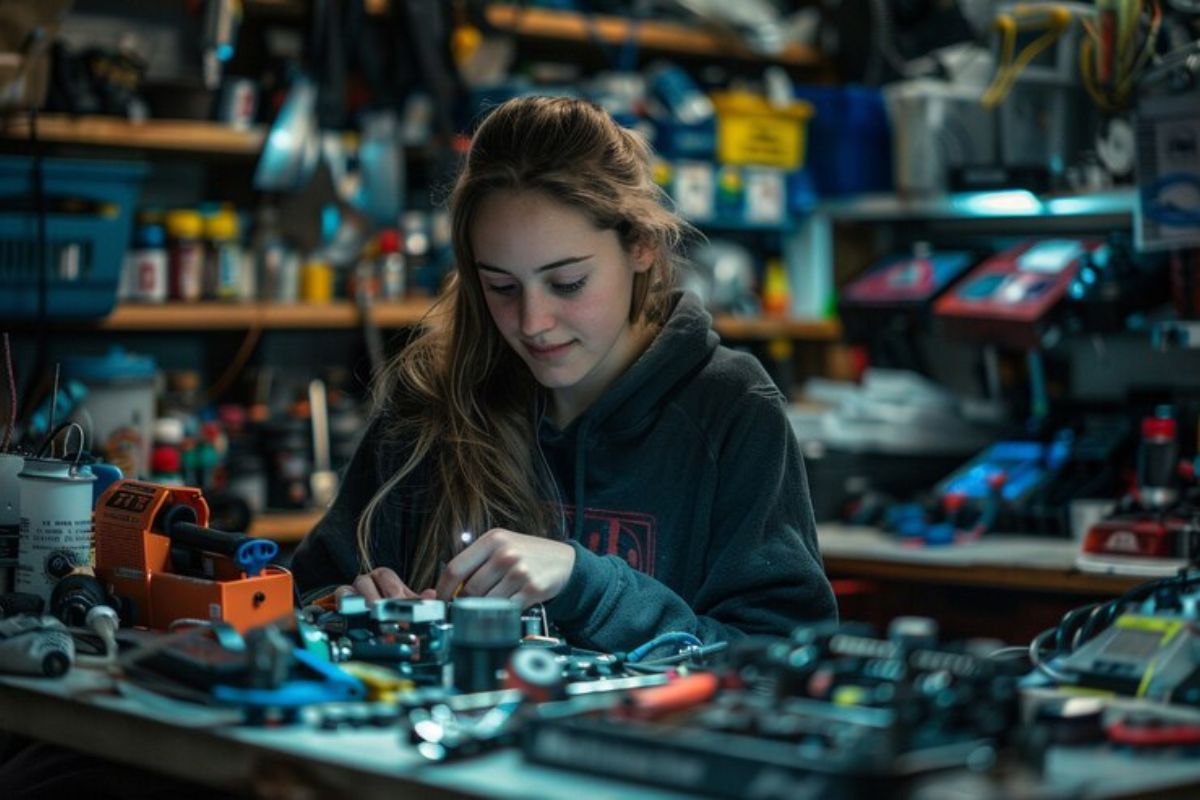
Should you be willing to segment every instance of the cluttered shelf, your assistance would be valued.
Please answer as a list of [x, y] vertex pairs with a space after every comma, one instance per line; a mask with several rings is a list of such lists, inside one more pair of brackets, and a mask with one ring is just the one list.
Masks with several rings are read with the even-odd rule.
[[[123, 304], [100, 323], [101, 329], [113, 331], [231, 329], [258, 327], [277, 329], [332, 329], [357, 327], [362, 321], [357, 304], [347, 301], [322, 304], [249, 303], [243, 304], [209, 302], [156, 305]], [[788, 338], [799, 340], [834, 341], [840, 337], [841, 329], [837, 320], [800, 320], [720, 316], [715, 319], [716, 330], [729, 339], [759, 339]], [[372, 311], [374, 323], [386, 327], [401, 327], [418, 324], [429, 311], [430, 301], [425, 298], [375, 304]]]
[[605, 44], [624, 44], [632, 38], [641, 48], [683, 55], [759, 60], [795, 66], [818, 66], [822, 61], [820, 54], [814, 49], [796, 44], [788, 45], [779, 55], [767, 56], [755, 53], [734, 39], [715, 32], [674, 23], [649, 20], [636, 20], [624, 17], [528, 8], [513, 5], [489, 4], [486, 10], [486, 21], [495, 28], [521, 36], [576, 43], [585, 43], [597, 40]]
[[[254, 156], [260, 152], [264, 137], [263, 128], [239, 129], [221, 123], [198, 120], [155, 119], [136, 122], [114, 117], [46, 114], [38, 116], [37, 135], [40, 140], [56, 143], [176, 151], [222, 155]], [[24, 115], [9, 117], [0, 122], [0, 135], [7, 140], [30, 139], [30, 120]]]

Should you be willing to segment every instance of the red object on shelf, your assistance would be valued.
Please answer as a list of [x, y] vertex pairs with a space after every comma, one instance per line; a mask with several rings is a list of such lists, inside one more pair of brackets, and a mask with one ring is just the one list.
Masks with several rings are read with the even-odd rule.
[[151, 460], [151, 472], [159, 474], [178, 474], [181, 468], [181, 454], [177, 447], [169, 446], [159, 446], [154, 448]]

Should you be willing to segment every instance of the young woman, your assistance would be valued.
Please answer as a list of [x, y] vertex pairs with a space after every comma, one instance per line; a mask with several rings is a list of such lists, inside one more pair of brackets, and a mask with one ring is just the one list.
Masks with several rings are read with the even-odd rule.
[[543, 602], [550, 620], [573, 644], [608, 651], [629, 649], [665, 631], [686, 631], [712, 642], [754, 633], [786, 634], [799, 622], [835, 616], [835, 603], [820, 561], [808, 488], [798, 445], [785, 416], [784, 399], [755, 359], [720, 346], [709, 316], [694, 296], [672, 290], [674, 262], [685, 224], [669, 210], [652, 178], [651, 152], [640, 136], [619, 126], [597, 106], [576, 99], [535, 97], [508, 101], [491, 112], [478, 128], [450, 201], [457, 270], [426, 330], [395, 359], [376, 388], [376, 413], [329, 512], [297, 550], [291, 567], [305, 598], [351, 592], [373, 598], [483, 596], [515, 598], [525, 607]]

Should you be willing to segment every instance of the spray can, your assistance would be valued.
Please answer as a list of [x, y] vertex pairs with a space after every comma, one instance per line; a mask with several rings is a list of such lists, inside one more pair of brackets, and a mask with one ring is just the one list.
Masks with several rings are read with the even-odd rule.
[[378, 240], [379, 246], [379, 268], [378, 273], [381, 283], [381, 295], [385, 300], [399, 300], [404, 298], [406, 291], [406, 271], [405, 254], [401, 251], [399, 232], [392, 227], [380, 232]]
[[203, 287], [204, 249], [201, 237], [203, 229], [203, 219], [198, 212], [184, 209], [172, 211], [168, 214], [166, 220], [169, 243], [168, 253], [170, 298], [177, 301], [194, 302], [201, 299]]
[[18, 476], [20, 510], [18, 563], [15, 590], [39, 595], [48, 603], [55, 584], [76, 567], [90, 564], [93, 556], [92, 485], [95, 475], [68, 461], [57, 459], [28, 458]]
[[168, 256], [166, 248], [166, 232], [161, 224], [143, 224], [138, 228], [133, 241], [133, 246], [126, 257], [127, 289], [127, 298], [135, 302], [150, 303], [164, 303], [168, 296]]
[[205, 232], [208, 240], [205, 256], [205, 296], [211, 299], [224, 300], [241, 300], [244, 281], [242, 273], [242, 252], [240, 242], [240, 223], [235, 211], [223, 209], [205, 219]]
[[15, 453], [0, 453], [0, 593], [13, 592], [16, 568], [18, 561], [20, 509], [19, 499], [18, 476], [24, 465], [24, 457]]
[[1178, 496], [1176, 473], [1179, 457], [1179, 449], [1176, 437], [1177, 427], [1171, 406], [1158, 406], [1153, 416], [1143, 418], [1141, 429], [1142, 435], [1136, 458], [1138, 489], [1142, 504], [1149, 508], [1163, 509], [1174, 503]]

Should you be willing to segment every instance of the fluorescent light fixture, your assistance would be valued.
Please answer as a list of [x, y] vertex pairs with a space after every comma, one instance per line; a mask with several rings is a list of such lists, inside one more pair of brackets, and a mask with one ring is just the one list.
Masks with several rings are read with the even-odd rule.
[[1043, 214], [1043, 206], [1040, 200], [1032, 193], [1026, 190], [1004, 190], [1002, 191], [982, 192], [956, 195], [950, 198], [955, 210], [963, 214], [982, 217], [1033, 216]]
[[1051, 214], [1057, 216], [1081, 216], [1101, 214], [1128, 214], [1132, 212], [1135, 196], [1134, 191], [1114, 191], [1053, 198], [1045, 202], [1046, 209]]

